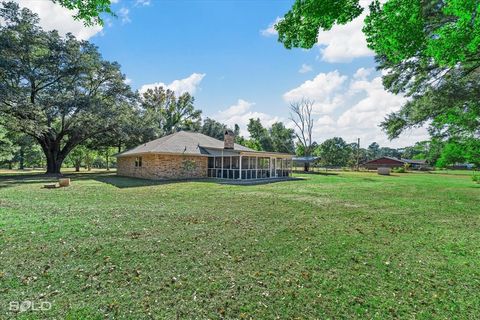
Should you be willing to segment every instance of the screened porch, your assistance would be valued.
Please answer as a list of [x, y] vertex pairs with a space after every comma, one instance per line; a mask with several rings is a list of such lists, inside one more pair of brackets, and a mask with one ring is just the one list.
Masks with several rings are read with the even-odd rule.
[[223, 179], [259, 179], [278, 178], [291, 176], [292, 166], [292, 160], [284, 157], [250, 156], [241, 155], [237, 156], [212, 156], [208, 158], [208, 177]]

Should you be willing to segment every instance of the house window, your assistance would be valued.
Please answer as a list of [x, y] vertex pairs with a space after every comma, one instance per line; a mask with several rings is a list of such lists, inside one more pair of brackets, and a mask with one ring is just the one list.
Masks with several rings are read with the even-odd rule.
[[142, 167], [142, 157], [136, 157], [135, 160], [135, 167]]
[[208, 168], [214, 168], [214, 164], [215, 160], [214, 157], [209, 157], [208, 160]]

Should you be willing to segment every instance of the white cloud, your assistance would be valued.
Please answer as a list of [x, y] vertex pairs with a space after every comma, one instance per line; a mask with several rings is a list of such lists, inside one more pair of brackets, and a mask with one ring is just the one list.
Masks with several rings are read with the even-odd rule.
[[337, 70], [329, 73], [320, 73], [312, 80], [308, 80], [306, 81], [298, 87], [287, 92], [282, 96], [286, 102], [292, 102], [299, 101], [304, 98], [305, 98], [315, 101], [314, 110], [315, 113], [328, 113], [332, 112], [343, 103], [343, 97], [338, 94], [342, 89], [348, 77], [339, 73]]
[[313, 71], [313, 69], [311, 65], [306, 64], [302, 64], [301, 68], [297, 71], [300, 73], [307, 73]]
[[361, 67], [354, 73], [353, 78], [356, 79], [364, 80], [370, 76], [373, 73], [374, 69], [375, 68], [365, 68]]
[[351, 22], [344, 25], [335, 25], [330, 31], [320, 31], [318, 37], [317, 42], [320, 47], [321, 60], [332, 63], [337, 62], [351, 62], [354, 58], [372, 56], [374, 55], [373, 51], [368, 48], [365, 36], [362, 31], [363, 24], [366, 14], [363, 14]]
[[129, 16], [129, 9], [125, 7], [122, 7], [118, 12], [118, 16], [123, 24], [130, 23], [131, 21], [130, 17]]
[[347, 142], [353, 142], [360, 137], [363, 147], [375, 141], [382, 146], [398, 147], [412, 145], [417, 141], [428, 139], [427, 129], [417, 129], [408, 131], [396, 140], [389, 141], [386, 135], [379, 126], [387, 114], [397, 111], [407, 101], [405, 97], [392, 94], [384, 90], [381, 77], [378, 73], [373, 76], [373, 69], [360, 68], [350, 77], [341, 74], [337, 71], [319, 74], [312, 80], [306, 81], [298, 87], [285, 93], [283, 97], [286, 101], [295, 100], [305, 97], [316, 101], [315, 110], [317, 114], [315, 119], [314, 138], [318, 143], [335, 136], [343, 137]]
[[163, 87], [175, 91], [176, 94], [180, 95], [186, 92], [188, 92], [193, 95], [195, 93], [206, 74], [194, 73], [188, 77], [180, 80], [175, 80], [169, 84], [167, 84], [160, 82], [150, 84], [146, 84], [141, 87], [139, 91], [142, 93], [149, 89], [153, 89], [155, 87]]
[[102, 27], [97, 25], [90, 27], [85, 27], [82, 21], [72, 19], [75, 12], [67, 9], [51, 1], [16, 0], [16, 2], [22, 7], [27, 7], [33, 12], [38, 14], [40, 19], [40, 25], [46, 30], [58, 30], [59, 34], [64, 35], [69, 32], [71, 33], [79, 39], [83, 40], [87, 40], [102, 31]]
[[212, 118], [233, 128], [235, 124], [240, 125], [241, 135], [248, 138], [249, 134], [247, 128], [248, 123], [251, 118], [255, 119], [259, 118], [261, 122], [264, 127], [270, 127], [274, 123], [283, 120], [280, 118], [259, 111], [251, 110], [255, 107], [255, 103], [246, 101], [240, 98], [235, 104], [229, 107], [224, 110], [218, 112], [212, 116]]
[[264, 37], [269, 37], [278, 35], [278, 32], [274, 29], [275, 24], [282, 20], [282, 18], [278, 17], [277, 17], [274, 22], [270, 23], [268, 27], [264, 29], [260, 30], [261, 35], [266, 36]]
[[149, 0], [136, 0], [135, 5], [140, 6], [149, 6], [151, 3], [151, 1]]
[[124, 81], [124, 83], [128, 85], [132, 83], [132, 79], [131, 79], [127, 77], [126, 77]]
[[321, 117], [316, 121], [316, 124], [321, 125], [334, 125], [336, 123], [334, 119], [331, 117], [327, 115], [325, 115]]
[[[353, 59], [361, 57], [373, 56], [374, 52], [368, 48], [365, 36], [362, 31], [364, 24], [364, 20], [369, 12], [368, 7], [372, 0], [360, 0], [360, 4], [364, 9], [364, 13], [352, 21], [344, 25], [334, 25], [331, 30], [325, 31], [320, 30], [317, 41], [317, 43], [320, 48], [321, 60], [332, 63], [341, 62], [351, 62]], [[381, 0], [381, 4], [386, 1]]]
[[396, 111], [406, 102], [405, 98], [399, 95], [394, 95], [384, 90], [381, 77], [376, 77], [371, 80], [354, 80], [350, 86], [350, 91], [354, 93], [361, 93], [365, 94], [365, 97], [361, 99], [352, 107], [343, 113], [338, 119], [338, 125], [341, 127], [351, 127], [367, 129], [377, 126], [384, 118], [386, 114]]
[[[317, 45], [320, 50], [320, 54], [319, 58], [323, 61], [331, 63], [350, 62], [355, 58], [373, 56], [374, 52], [368, 48], [365, 36], [362, 31], [364, 24], [364, 20], [369, 11], [368, 6], [371, 0], [360, 0], [360, 5], [364, 7], [364, 13], [350, 22], [343, 25], [335, 25], [328, 31], [319, 30], [317, 41]], [[270, 23], [267, 28], [260, 30], [261, 35], [268, 37], [276, 36], [279, 33], [274, 29], [275, 24], [283, 19], [278, 16], [274, 22]], [[386, 0], [381, 0], [382, 4]]]

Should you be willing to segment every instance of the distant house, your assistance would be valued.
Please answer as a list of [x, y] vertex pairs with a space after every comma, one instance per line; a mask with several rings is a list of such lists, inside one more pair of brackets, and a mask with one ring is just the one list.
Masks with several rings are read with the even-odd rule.
[[458, 170], [471, 170], [475, 168], [475, 166], [474, 164], [466, 163], [454, 163], [456, 164], [447, 167], [447, 169]]
[[291, 176], [292, 160], [292, 155], [280, 153], [257, 151], [234, 143], [235, 137], [232, 131], [226, 129], [223, 141], [195, 132], [181, 131], [143, 144], [117, 155], [117, 175], [150, 179], [179, 179], [202, 178], [240, 179], [267, 179]]
[[310, 166], [311, 165], [321, 157], [310, 156], [306, 156], [304, 157], [293, 157], [293, 163], [294, 167], [303, 167], [304, 169], [304, 171], [309, 171], [308, 170]]
[[399, 158], [388, 157], [384, 156], [373, 160], [368, 161], [363, 164], [363, 168], [364, 167], [371, 170], [375, 170], [381, 167], [393, 168], [402, 167], [408, 164], [410, 168], [416, 170], [429, 169], [429, 167], [425, 160], [397, 159]]
[[425, 168], [429, 168], [429, 166], [426, 162], [426, 160], [420, 160], [404, 159], [400, 159], [405, 162], [409, 164], [411, 169], [416, 169], [420, 170]]

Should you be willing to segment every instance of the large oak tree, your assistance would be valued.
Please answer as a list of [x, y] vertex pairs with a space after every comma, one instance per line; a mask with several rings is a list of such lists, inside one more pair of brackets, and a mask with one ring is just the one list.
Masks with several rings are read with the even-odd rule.
[[38, 16], [27, 9], [20, 9], [16, 3], [4, 3], [0, 11], [0, 115], [7, 117], [9, 129], [22, 132], [32, 137], [40, 144], [47, 160], [47, 174], [58, 174], [65, 158], [76, 146], [89, 139], [103, 135], [114, 130], [124, 121], [129, 120], [135, 96], [128, 85], [126, 85], [118, 64], [103, 60], [96, 47], [88, 42], [76, 40], [71, 34], [62, 39], [56, 31], [46, 32], [40, 27]]
[[[447, 1], [439, 0], [420, 1], [416, 0], [390, 0], [384, 1], [372, 0], [363, 30], [366, 36], [368, 45], [376, 54], [379, 69], [383, 70], [385, 88], [391, 92], [404, 94], [410, 98], [400, 111], [390, 114], [381, 125], [391, 138], [396, 138], [404, 129], [430, 124], [432, 133], [443, 132], [444, 137], [463, 139], [465, 135], [475, 138], [480, 134], [480, 112], [478, 91], [480, 76], [480, 1], [451, 0]], [[298, 47], [311, 48], [316, 44], [319, 32], [331, 29], [335, 24], [345, 24], [358, 17], [364, 11], [359, 0], [296, 0], [292, 8], [276, 26], [279, 34], [279, 40], [288, 48]]]

